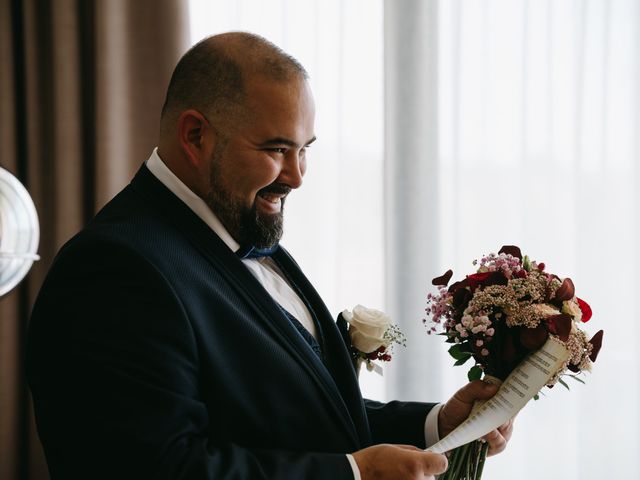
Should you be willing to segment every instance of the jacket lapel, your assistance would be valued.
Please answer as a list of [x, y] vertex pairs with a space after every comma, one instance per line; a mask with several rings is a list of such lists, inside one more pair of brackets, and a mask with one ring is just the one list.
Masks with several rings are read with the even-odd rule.
[[341, 394], [341, 398], [350, 413], [350, 417], [358, 432], [362, 446], [371, 444], [371, 435], [363, 399], [359, 388], [358, 379], [353, 366], [350, 354], [340, 333], [329, 311], [317, 292], [303, 273], [295, 261], [284, 248], [280, 248], [274, 256], [279, 265], [286, 273], [290, 280], [297, 288], [318, 324], [322, 335], [325, 363], [331, 375]]
[[[261, 322], [290, 354], [319, 384], [326, 397], [327, 402], [335, 412], [346, 433], [352, 440], [356, 449], [362, 445], [361, 420], [352, 418], [352, 409], [346, 405], [336, 383], [327, 369], [286, 317], [268, 293], [236, 256], [212, 230], [186, 205], [171, 192], [143, 166], [134, 178], [131, 185], [135, 191], [157, 206], [157, 210], [170, 220], [189, 240], [196, 249], [225, 277], [236, 292], [252, 309], [256, 319]], [[330, 346], [331, 351], [326, 352], [327, 356], [332, 355], [335, 348]]]

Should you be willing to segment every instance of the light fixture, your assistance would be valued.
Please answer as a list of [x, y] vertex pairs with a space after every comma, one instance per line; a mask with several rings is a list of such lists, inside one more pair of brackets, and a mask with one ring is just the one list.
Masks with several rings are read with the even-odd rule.
[[36, 210], [30, 195], [21, 183], [8, 171], [0, 167], [0, 298], [8, 293], [26, 276], [34, 261], [38, 260], [37, 250], [39, 242], [39, 224]]

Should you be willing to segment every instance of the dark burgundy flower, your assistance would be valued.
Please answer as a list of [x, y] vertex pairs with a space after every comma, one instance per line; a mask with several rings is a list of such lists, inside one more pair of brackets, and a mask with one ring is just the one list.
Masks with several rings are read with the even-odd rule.
[[589, 342], [593, 345], [593, 349], [589, 357], [592, 362], [595, 362], [602, 345], [603, 331], [602, 329], [595, 334]]
[[503, 253], [511, 255], [521, 260], [523, 258], [519, 247], [510, 245], [505, 245], [499, 250], [499, 254]]
[[453, 274], [452, 270], [450, 268], [449, 270], [441, 276], [437, 277], [432, 280], [432, 284], [435, 286], [446, 286], [450, 280]]
[[592, 316], [592, 312], [591, 308], [586, 302], [581, 299], [577, 297], [576, 298], [579, 306], [582, 313], [582, 317], [581, 321], [583, 322], [587, 322]]
[[483, 283], [483, 287], [494, 285], [508, 285], [508, 280], [501, 271], [496, 271], [491, 274]]
[[555, 298], [560, 301], [565, 301], [569, 300], [573, 298], [575, 293], [575, 288], [573, 283], [570, 278], [565, 278], [561, 285], [558, 289], [555, 294]]
[[566, 342], [568, 339], [571, 329], [571, 323], [572, 321], [570, 316], [566, 314], [562, 313], [562, 314], [555, 315], [548, 317], [545, 321], [549, 332], [558, 336], [561, 341]]
[[533, 328], [520, 328], [520, 342], [527, 350], [532, 351], [538, 350], [546, 341], [548, 337], [548, 330], [542, 325], [537, 326], [539, 327]]
[[545, 267], [545, 263], [539, 263], [537, 267], [540, 272], [544, 271]]
[[517, 352], [515, 342], [510, 330], [505, 335], [502, 347], [502, 359], [504, 363], [508, 365], [512, 363], [516, 358]]
[[452, 305], [455, 309], [460, 310], [464, 310], [467, 306], [473, 295], [468, 289], [464, 288], [460, 288], [454, 292], [452, 301]]
[[453, 293], [460, 289], [466, 288], [469, 284], [468, 280], [465, 278], [464, 280], [456, 282], [449, 286], [448, 291], [449, 293]]

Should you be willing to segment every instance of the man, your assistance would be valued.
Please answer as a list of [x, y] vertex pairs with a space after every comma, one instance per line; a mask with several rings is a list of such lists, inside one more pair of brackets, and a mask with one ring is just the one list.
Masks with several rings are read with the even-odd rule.
[[[307, 148], [314, 140], [314, 105], [304, 69], [292, 58], [262, 38], [247, 33], [228, 33], [203, 40], [182, 58], [173, 74], [162, 115], [159, 146], [129, 185], [107, 205], [85, 229], [64, 246], [54, 262], [35, 305], [28, 338], [27, 365], [38, 427], [52, 478], [221, 479], [368, 479], [429, 478], [446, 470], [446, 457], [423, 451], [426, 436], [445, 435], [467, 416], [474, 400], [491, 397], [496, 389], [477, 381], [463, 388], [445, 405], [393, 402], [386, 405], [362, 400], [346, 344], [322, 301], [284, 248], [277, 245], [282, 233], [283, 205], [290, 190], [301, 186]], [[503, 449], [511, 433], [511, 424], [486, 436], [494, 453]]]

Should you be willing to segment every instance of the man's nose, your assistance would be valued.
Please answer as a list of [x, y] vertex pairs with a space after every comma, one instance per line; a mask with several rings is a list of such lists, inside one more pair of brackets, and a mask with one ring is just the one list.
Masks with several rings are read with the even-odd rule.
[[302, 184], [304, 172], [304, 168], [303, 164], [304, 160], [300, 153], [292, 149], [285, 155], [283, 167], [277, 180], [277, 182], [285, 184], [294, 189], [299, 188]]

